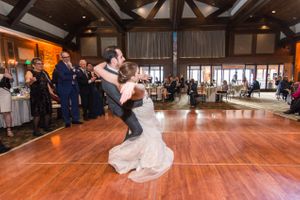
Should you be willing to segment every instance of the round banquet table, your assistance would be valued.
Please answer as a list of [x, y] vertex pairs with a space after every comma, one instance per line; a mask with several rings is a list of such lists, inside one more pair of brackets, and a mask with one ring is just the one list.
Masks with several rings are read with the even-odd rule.
[[[23, 123], [30, 122], [32, 118], [31, 114], [30, 103], [30, 97], [28, 96], [13, 96], [12, 99], [12, 126], [19, 126], [23, 124]], [[0, 113], [0, 128], [4, 127], [5, 128], [6, 126], [4, 122], [3, 116]]]

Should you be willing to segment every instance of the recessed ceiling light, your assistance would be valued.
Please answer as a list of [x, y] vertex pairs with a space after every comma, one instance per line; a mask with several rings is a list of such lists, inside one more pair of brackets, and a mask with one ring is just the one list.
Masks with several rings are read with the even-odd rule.
[[272, 14], [275, 14], [277, 12], [274, 10], [272, 10]]
[[251, 18], [253, 18], [253, 15], [248, 16]]
[[102, 22], [105, 20], [102, 16], [100, 19], [101, 23]]
[[49, 15], [49, 18], [52, 18], [52, 15]]
[[87, 17], [84, 15], [81, 17], [84, 19]]
[[269, 27], [265, 25], [263, 25], [262, 24], [261, 29], [265, 30], [270, 28]]

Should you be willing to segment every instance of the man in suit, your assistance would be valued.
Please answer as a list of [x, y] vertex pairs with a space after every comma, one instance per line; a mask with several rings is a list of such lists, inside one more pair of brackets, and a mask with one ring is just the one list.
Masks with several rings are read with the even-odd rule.
[[249, 97], [250, 98], [253, 91], [256, 90], [260, 89], [260, 83], [255, 79], [257, 78], [253, 78], [253, 81], [249, 89], [247, 97]]
[[[142, 100], [136, 101], [132, 101], [130, 100], [125, 103], [122, 106], [120, 102], [121, 95], [117, 87], [111, 83], [105, 80], [102, 80], [102, 86], [107, 95], [108, 100], [108, 104], [111, 110], [114, 114], [122, 119], [129, 129], [125, 138], [125, 139], [134, 139], [142, 134], [143, 130], [135, 115], [132, 111], [132, 108], [142, 106]], [[119, 48], [112, 46], [114, 47], [107, 47], [104, 51], [103, 56], [107, 64], [105, 70], [113, 74], [118, 75], [119, 68], [125, 60], [123, 56], [122, 52]], [[129, 131], [131, 132], [129, 135]]]
[[191, 79], [189, 88], [189, 92], [188, 92], [190, 96], [190, 103], [191, 107], [195, 107], [197, 103], [196, 101], [196, 97], [198, 97], [197, 84], [194, 80], [195, 79]]
[[77, 71], [76, 70], [72, 65], [70, 61], [70, 56], [68, 52], [67, 52], [62, 51], [60, 55], [61, 57], [61, 61], [59, 61], [55, 68], [57, 75], [57, 91], [60, 98], [61, 106], [66, 129], [67, 128], [71, 126], [71, 124], [69, 106], [69, 102], [71, 101], [72, 124], [81, 124], [83, 123], [78, 120], [80, 119], [79, 114], [78, 101], [79, 93], [78, 95], [79, 90], [77, 81], [76, 76]]
[[83, 59], [79, 61], [79, 70], [77, 74], [77, 79], [79, 87], [81, 100], [81, 104], [83, 109], [83, 119], [86, 120], [94, 118], [96, 118], [93, 111], [93, 87], [92, 85], [96, 79], [96, 77], [92, 77], [91, 73], [87, 70], [87, 64], [86, 60]]

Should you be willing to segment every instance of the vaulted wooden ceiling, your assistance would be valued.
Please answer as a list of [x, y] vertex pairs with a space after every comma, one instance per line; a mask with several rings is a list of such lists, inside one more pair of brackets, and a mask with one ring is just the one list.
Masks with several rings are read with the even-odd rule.
[[[113, 28], [120, 32], [124, 32], [134, 30], [146, 30], [150, 31], [165, 30], [184, 30], [214, 28], [224, 28], [230, 29], [245, 24], [248, 26], [266, 23], [272, 28], [282, 31], [287, 37], [292, 37], [296, 33], [289, 28], [300, 22], [300, 0], [0, 0], [14, 7], [6, 15], [0, 12], [0, 25], [10, 27], [19, 30], [24, 30], [32, 34], [37, 32], [45, 36], [44, 38], [61, 43], [70, 43], [74, 37], [88, 29], [93, 30], [104, 28]], [[58, 29], [66, 34], [59, 38], [54, 35], [46, 31], [40, 31], [38, 27], [34, 27], [25, 25], [23, 19], [27, 13], [60, 28]]]

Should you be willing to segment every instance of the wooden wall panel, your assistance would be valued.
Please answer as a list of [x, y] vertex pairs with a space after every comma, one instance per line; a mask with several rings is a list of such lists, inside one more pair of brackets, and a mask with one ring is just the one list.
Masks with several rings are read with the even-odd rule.
[[296, 81], [300, 81], [300, 42], [298, 42], [297, 44], [296, 42], [295, 61], [295, 67], [294, 80]]

